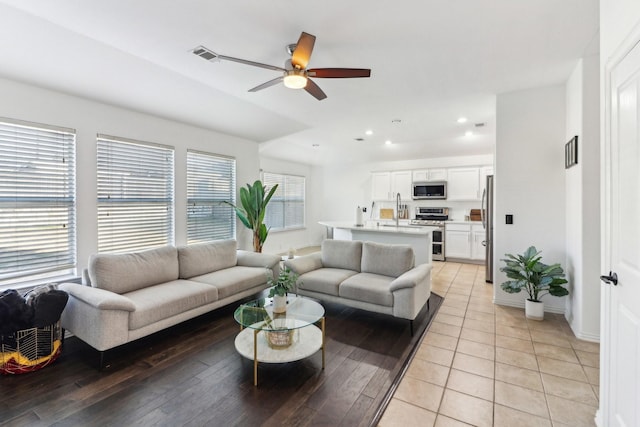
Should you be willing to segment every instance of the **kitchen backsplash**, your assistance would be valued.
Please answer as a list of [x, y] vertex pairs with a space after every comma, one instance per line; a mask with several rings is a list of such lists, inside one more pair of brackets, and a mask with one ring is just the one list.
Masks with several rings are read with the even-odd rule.
[[[480, 209], [481, 202], [474, 202], [452, 201], [443, 200], [423, 201], [410, 201], [402, 200], [401, 206], [406, 206], [408, 213], [408, 219], [415, 219], [415, 207], [445, 207], [449, 208], [449, 219], [459, 221], [465, 220], [465, 216], [469, 215], [471, 209]], [[373, 208], [373, 212], [369, 212], [371, 206], [368, 207], [367, 213], [363, 214], [365, 219], [380, 219], [380, 209], [393, 209], [395, 213], [396, 203], [389, 201], [384, 201], [382, 202], [375, 202]]]

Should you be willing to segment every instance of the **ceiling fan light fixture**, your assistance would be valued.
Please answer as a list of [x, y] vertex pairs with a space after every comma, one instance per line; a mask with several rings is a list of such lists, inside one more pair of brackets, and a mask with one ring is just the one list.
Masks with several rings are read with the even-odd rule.
[[284, 85], [289, 88], [294, 89], [301, 89], [306, 87], [307, 83], [307, 76], [305, 75], [303, 70], [289, 70], [284, 78]]

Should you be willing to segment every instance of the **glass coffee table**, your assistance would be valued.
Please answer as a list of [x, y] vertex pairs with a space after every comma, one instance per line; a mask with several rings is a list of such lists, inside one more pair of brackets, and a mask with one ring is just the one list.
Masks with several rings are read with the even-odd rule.
[[241, 305], [234, 311], [234, 318], [240, 324], [242, 329], [235, 339], [236, 349], [242, 356], [254, 361], [254, 386], [257, 386], [257, 373], [258, 363], [285, 363], [300, 360], [315, 354], [318, 350], [322, 350], [322, 369], [325, 369], [325, 310], [319, 303], [307, 298], [291, 295], [287, 299], [287, 308], [285, 313], [274, 313], [272, 300], [268, 298], [254, 300]]

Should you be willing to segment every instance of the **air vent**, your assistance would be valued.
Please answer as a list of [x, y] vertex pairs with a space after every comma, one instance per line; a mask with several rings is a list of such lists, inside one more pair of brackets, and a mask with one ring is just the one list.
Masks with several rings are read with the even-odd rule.
[[353, 139], [360, 142], [365, 140], [363, 139], [365, 138], [358, 137], [359, 138], [355, 138]]
[[477, 128], [484, 127], [485, 125], [485, 123], [476, 123], [473, 125]]
[[199, 56], [209, 61], [214, 60], [219, 57], [218, 56], [218, 55], [212, 51], [208, 49], [203, 46], [199, 46], [192, 50], [195, 55]]

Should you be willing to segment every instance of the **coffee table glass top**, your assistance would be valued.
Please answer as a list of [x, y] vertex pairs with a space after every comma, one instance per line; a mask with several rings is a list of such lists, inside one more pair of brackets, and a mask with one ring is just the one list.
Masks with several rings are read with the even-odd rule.
[[243, 304], [238, 307], [234, 313], [234, 317], [237, 322], [244, 327], [253, 329], [266, 330], [298, 329], [318, 322], [324, 316], [325, 312], [322, 305], [308, 298], [301, 297], [294, 295], [287, 296], [287, 308], [285, 313], [273, 313], [273, 304], [271, 298], [264, 298], [251, 301]]

